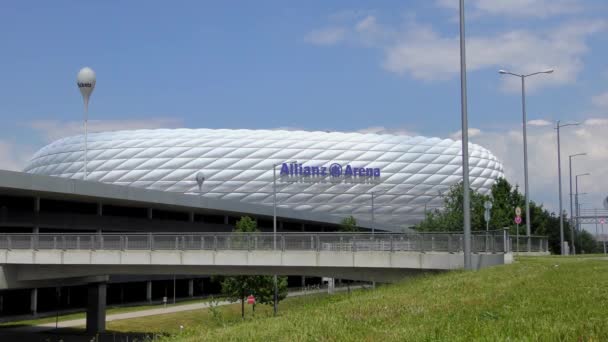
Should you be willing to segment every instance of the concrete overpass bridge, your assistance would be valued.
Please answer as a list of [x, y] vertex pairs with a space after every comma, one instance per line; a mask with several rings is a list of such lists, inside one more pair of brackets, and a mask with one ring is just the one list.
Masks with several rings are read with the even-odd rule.
[[[165, 233], [88, 233], [84, 234], [0, 234], [0, 289], [27, 288], [54, 284], [89, 283], [87, 326], [88, 331], [103, 331], [105, 327], [105, 285], [108, 275], [176, 275], [219, 275], [266, 274], [319, 276], [382, 282], [392, 282], [420, 273], [452, 270], [463, 268], [463, 234], [449, 233], [360, 234], [346, 233], [283, 233], [275, 235], [271, 233]], [[476, 268], [502, 264], [511, 260], [508, 243], [504, 231], [472, 235], [473, 262]]]

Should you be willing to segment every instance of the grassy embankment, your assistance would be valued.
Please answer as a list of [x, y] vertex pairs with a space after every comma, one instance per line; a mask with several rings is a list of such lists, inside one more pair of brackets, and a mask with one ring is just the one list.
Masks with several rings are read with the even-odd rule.
[[[314, 298], [293, 298], [282, 303], [280, 316], [276, 318], [270, 316], [269, 308], [263, 308], [253, 319], [250, 315], [244, 322], [239, 319], [239, 305], [215, 309], [216, 313], [205, 310], [113, 322], [109, 322], [109, 330], [165, 331], [175, 333], [162, 341], [270, 340], [291, 341], [319, 340], [326, 341], [505, 341], [608, 341], [608, 260], [576, 257], [520, 258], [515, 264], [490, 268], [477, 272], [453, 272], [419, 278], [394, 285], [385, 286], [372, 291], [357, 291], [350, 295], [318, 296]], [[179, 324], [186, 328], [179, 333]]]

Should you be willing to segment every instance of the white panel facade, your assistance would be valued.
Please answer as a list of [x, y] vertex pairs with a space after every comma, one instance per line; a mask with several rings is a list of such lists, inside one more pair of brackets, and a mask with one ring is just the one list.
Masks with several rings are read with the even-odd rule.
[[[90, 134], [88, 138], [88, 180], [129, 186], [184, 193], [199, 193], [195, 175], [202, 171], [206, 179], [202, 188], [202, 196], [235, 200], [272, 206], [273, 165], [277, 164], [277, 201], [279, 207], [345, 216], [352, 215], [362, 221], [369, 221], [371, 216], [371, 195], [374, 191], [375, 220], [379, 226], [396, 228], [413, 225], [424, 217], [424, 211], [442, 204], [440, 194], [461, 180], [461, 143], [450, 139], [355, 133], [266, 130], [158, 129], [109, 132]], [[83, 179], [84, 143], [83, 135], [59, 140], [39, 150], [26, 167], [25, 172], [70, 178]], [[503, 176], [502, 164], [489, 151], [475, 144], [470, 144], [471, 185], [476, 190], [486, 194], [498, 178]], [[346, 174], [348, 167], [354, 168], [377, 169], [380, 177], [361, 176]], [[302, 175], [298, 167], [326, 167], [324, 175]], [[282, 162], [298, 170], [281, 176]], [[334, 164], [338, 164], [343, 169], [338, 173]]]

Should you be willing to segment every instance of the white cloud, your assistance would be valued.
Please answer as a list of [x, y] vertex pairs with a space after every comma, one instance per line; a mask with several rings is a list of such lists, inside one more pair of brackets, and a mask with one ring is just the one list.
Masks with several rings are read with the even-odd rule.
[[[584, 67], [583, 57], [589, 52], [588, 40], [592, 35], [606, 30], [608, 24], [603, 20], [588, 20], [584, 21], [566, 21], [556, 26], [539, 29], [521, 29], [507, 30], [497, 33], [470, 34], [467, 38], [467, 71], [472, 72], [483, 70], [495, 72], [499, 69], [507, 69], [516, 73], [529, 73], [550, 68], [555, 69], [555, 73], [548, 75], [539, 75], [527, 79], [527, 88], [532, 90], [545, 86], [557, 86], [574, 83]], [[368, 15], [348, 23], [344, 23], [339, 27], [313, 31], [305, 37], [308, 42], [318, 45], [334, 45], [345, 40], [363, 47], [382, 49], [383, 54], [382, 67], [387, 71], [426, 81], [434, 81], [451, 79], [458, 76], [460, 69], [458, 33], [444, 34], [438, 31], [434, 27], [413, 22], [406, 22], [405, 28], [394, 28], [380, 24], [376, 16]], [[499, 6], [502, 10], [522, 8], [528, 3], [541, 7], [550, 1], [512, 0], [493, 2], [512, 4]], [[520, 89], [520, 79], [510, 76], [502, 76], [503, 88], [508, 90], [515, 91]], [[561, 11], [570, 1], [559, 1], [552, 11]], [[476, 1], [480, 9], [490, 9], [488, 1]]]
[[[113, 131], [120, 130], [143, 129], [168, 128], [174, 128], [181, 125], [181, 120], [169, 118], [152, 118], [139, 120], [138, 119], [122, 120], [89, 120], [88, 125], [89, 132]], [[68, 136], [83, 134], [83, 121], [68, 121], [46, 120], [37, 120], [29, 123], [30, 127], [42, 133], [46, 139], [51, 141]]]
[[584, 121], [584, 125], [593, 126], [608, 126], [608, 119], [604, 118], [589, 118]]
[[597, 107], [605, 108], [608, 109], [608, 91], [602, 93], [592, 97], [592, 103]]
[[[565, 129], [561, 131], [562, 188], [564, 208], [569, 210], [569, 192], [568, 155], [585, 152], [588, 156], [576, 158], [573, 164], [573, 173], [591, 172], [591, 177], [586, 177], [579, 186], [581, 192], [589, 193], [584, 200], [588, 207], [601, 207], [601, 201], [608, 193], [608, 189], [597, 185], [603, 185], [608, 177], [608, 164], [605, 160], [608, 156], [608, 136], [605, 132], [606, 126], [597, 125], [595, 120], [602, 120], [604, 125], [608, 125], [608, 120], [591, 118], [584, 121], [585, 124], [576, 128]], [[529, 179], [531, 199], [544, 204], [553, 211], [558, 211], [557, 149], [555, 131], [551, 129], [528, 130]], [[501, 132], [484, 132], [473, 138], [472, 142], [479, 144], [487, 148], [503, 162], [506, 177], [512, 184], [519, 184], [522, 192], [524, 183], [523, 170], [523, 148], [521, 131], [515, 129]]]
[[0, 141], [0, 169], [5, 170], [20, 171], [27, 162], [27, 158], [31, 155], [31, 151], [27, 147], [23, 146], [19, 146], [13, 143], [6, 141]]
[[413, 131], [403, 128], [389, 128], [382, 126], [373, 126], [357, 130], [357, 132], [367, 134], [386, 134], [399, 135], [414, 136], [418, 136], [419, 134]]
[[[470, 35], [467, 40], [467, 71], [509, 69], [514, 72], [527, 73], [550, 68], [556, 69], [556, 73], [549, 75], [540, 75], [527, 80], [528, 89], [533, 89], [542, 86], [567, 84], [575, 81], [584, 64], [582, 58], [588, 51], [586, 40], [590, 35], [605, 30], [606, 25], [603, 21], [569, 22], [552, 30], [542, 32], [525, 30], [513, 30], [494, 35]], [[457, 76], [459, 72], [459, 41], [457, 36], [443, 36], [430, 27], [412, 23], [399, 40], [385, 48], [385, 59], [382, 65], [386, 70], [400, 74], [408, 74], [416, 79], [430, 81], [448, 79]], [[520, 90], [520, 81], [514, 77], [503, 77], [505, 89]]]
[[[478, 136], [482, 134], [482, 132], [480, 129], [476, 128], [469, 128], [468, 130], [468, 134], [469, 138]], [[451, 134], [450, 135], [451, 138], [455, 140], [461, 140], [462, 138], [462, 130], [458, 130], [458, 131]]]
[[305, 37], [305, 41], [315, 45], [323, 45], [327, 46], [329, 45], [333, 45], [341, 41], [345, 38], [347, 31], [345, 28], [339, 27], [330, 27], [325, 29], [314, 30], [308, 33]]
[[535, 120], [530, 120], [526, 123], [530, 126], [534, 126], [541, 127], [550, 126], [553, 124], [550, 121], [542, 119], [533, 119]]
[[[583, 8], [578, 0], [468, 0], [466, 4], [467, 12], [471, 12], [470, 17], [476, 17], [492, 15], [518, 17], [531, 17], [544, 18], [557, 15], [570, 14], [580, 12]], [[458, 9], [458, 0], [437, 0], [437, 6], [454, 10]]]

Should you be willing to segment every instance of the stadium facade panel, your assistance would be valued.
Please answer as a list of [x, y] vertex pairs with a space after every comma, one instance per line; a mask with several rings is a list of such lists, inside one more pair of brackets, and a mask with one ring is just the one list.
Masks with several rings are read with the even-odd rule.
[[[87, 180], [247, 202], [273, 206], [273, 181], [276, 173], [277, 207], [344, 216], [352, 215], [361, 221], [370, 221], [373, 196], [375, 222], [380, 226], [397, 228], [411, 226], [423, 218], [425, 211], [442, 205], [441, 195], [462, 179], [460, 142], [448, 139], [379, 134], [268, 130], [188, 129], [159, 129], [107, 132], [90, 134], [88, 138], [87, 169]], [[84, 136], [73, 136], [56, 141], [38, 151], [25, 168], [25, 172], [54, 176], [83, 179], [84, 175]], [[470, 148], [471, 188], [487, 194], [496, 180], [503, 176], [503, 167], [499, 160], [483, 147], [471, 143]], [[197, 174], [204, 175], [205, 179], [200, 190], [196, 178]]]

